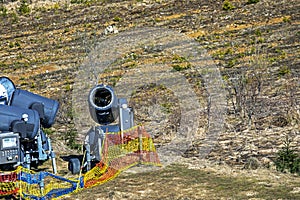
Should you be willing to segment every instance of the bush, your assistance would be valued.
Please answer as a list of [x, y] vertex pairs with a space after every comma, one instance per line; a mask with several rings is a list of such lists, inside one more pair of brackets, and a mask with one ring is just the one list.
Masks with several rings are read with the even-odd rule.
[[278, 71], [278, 75], [281, 77], [291, 73], [291, 71], [289, 67], [287, 66], [281, 66]]
[[21, 14], [27, 14], [31, 12], [31, 10], [27, 2], [27, 0], [22, 0], [21, 4], [19, 8], [20, 9], [18, 9]]
[[69, 146], [71, 149], [80, 150], [81, 146], [81, 144], [79, 144], [76, 142], [76, 138], [78, 134], [79, 133], [75, 130], [69, 130], [68, 132], [67, 130], [65, 137], [65, 141], [68, 147]]
[[0, 9], [1, 15], [5, 17], [6, 15], [7, 17], [7, 11], [8, 11], [6, 7], [2, 5], [1, 4]]
[[298, 173], [296, 174], [300, 175], [300, 160], [299, 156], [291, 146], [291, 141], [287, 136], [284, 142], [284, 145], [282, 149], [278, 151], [276, 160], [275, 161], [276, 169], [281, 172], [283, 172], [287, 171], [291, 173]]
[[19, 18], [16, 12], [13, 12], [10, 14], [12, 18], [12, 22], [14, 23], [18, 22]]
[[234, 6], [227, 0], [225, 0], [223, 4], [223, 10], [232, 10], [236, 7]]
[[257, 3], [261, 0], [248, 0], [247, 3], [248, 4], [252, 4]]

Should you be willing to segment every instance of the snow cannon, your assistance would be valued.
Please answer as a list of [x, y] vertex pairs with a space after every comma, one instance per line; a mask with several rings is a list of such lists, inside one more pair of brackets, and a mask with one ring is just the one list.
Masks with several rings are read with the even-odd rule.
[[0, 104], [4, 105], [8, 105], [10, 102], [11, 98], [13, 94], [16, 89], [15, 85], [14, 84], [9, 78], [5, 77], [0, 77]]
[[50, 158], [52, 161], [53, 172], [56, 173], [55, 153], [53, 151], [50, 138], [44, 133], [43, 128], [50, 128], [54, 123], [59, 106], [59, 103], [55, 100], [50, 99], [30, 92], [25, 90], [17, 89], [12, 81], [6, 77], [0, 77], [0, 169], [5, 170], [13, 169], [20, 165], [31, 170], [31, 167], [37, 168], [37, 167]]
[[41, 120], [41, 125], [45, 128], [49, 128], [54, 124], [56, 115], [59, 107], [59, 103], [55, 100], [44, 97], [30, 92], [25, 90], [17, 89], [16, 89], [12, 96], [12, 98], [10, 104], [11, 106], [30, 109], [35, 110], [38, 112]]
[[19, 133], [20, 138], [26, 140], [33, 140], [38, 133], [40, 124], [40, 119], [39, 115], [37, 111], [28, 109], [15, 107], [6, 105], [0, 105], [0, 130], [3, 132], [8, 132], [10, 131]]
[[[122, 132], [131, 128], [134, 126], [134, 118], [133, 109], [128, 106], [127, 98], [118, 98], [113, 90], [110, 86], [99, 84], [94, 87], [90, 90], [88, 98], [89, 110], [91, 118], [99, 125], [97, 126], [92, 126], [90, 130], [86, 134], [83, 146], [85, 162], [80, 161], [78, 158], [72, 158], [69, 160], [68, 167], [72, 174], [76, 174], [80, 172], [80, 168], [85, 171], [89, 171], [94, 163], [101, 161], [102, 146], [106, 135], [106, 133], [117, 133]], [[83, 166], [80, 164], [83, 163]]]

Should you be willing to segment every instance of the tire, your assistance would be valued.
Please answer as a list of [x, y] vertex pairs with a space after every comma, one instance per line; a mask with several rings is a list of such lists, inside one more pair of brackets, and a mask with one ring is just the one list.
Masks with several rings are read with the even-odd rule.
[[69, 161], [68, 166], [69, 172], [70, 170], [72, 174], [79, 174], [80, 172], [80, 162], [78, 158], [71, 158]]

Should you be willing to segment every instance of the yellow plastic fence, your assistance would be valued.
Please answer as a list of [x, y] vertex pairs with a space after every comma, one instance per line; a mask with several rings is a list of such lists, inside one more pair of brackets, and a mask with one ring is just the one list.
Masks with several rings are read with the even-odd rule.
[[91, 170], [84, 175], [84, 187], [88, 188], [96, 185], [101, 184], [110, 180], [116, 176], [122, 171], [128, 168], [137, 164], [143, 164], [160, 165], [160, 163], [156, 149], [152, 140], [150, 136], [143, 127], [135, 127], [134, 129], [121, 133], [107, 133], [106, 136], [102, 153], [103, 160], [99, 163]]
[[82, 189], [92, 187], [106, 182], [116, 177], [120, 173], [126, 169], [138, 164], [147, 164], [160, 166], [160, 162], [153, 142], [150, 136], [143, 127], [139, 126], [124, 132], [112, 133], [106, 133], [106, 135], [102, 151], [102, 160], [92, 169], [75, 180], [65, 178], [46, 172], [36, 172], [20, 167], [16, 170], [11, 172], [2, 172], [0, 175], [0, 197], [12, 195], [30, 199], [49, 199], [58, 198], [71, 193], [77, 192]]

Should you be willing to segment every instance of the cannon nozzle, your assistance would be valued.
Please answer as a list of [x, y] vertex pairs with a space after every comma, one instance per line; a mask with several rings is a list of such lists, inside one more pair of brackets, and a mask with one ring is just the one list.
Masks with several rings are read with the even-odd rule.
[[117, 119], [118, 115], [118, 100], [112, 88], [108, 86], [101, 84], [100, 84], [91, 89], [88, 100], [89, 104], [89, 109], [91, 116], [96, 123], [105, 125], [113, 122]]

